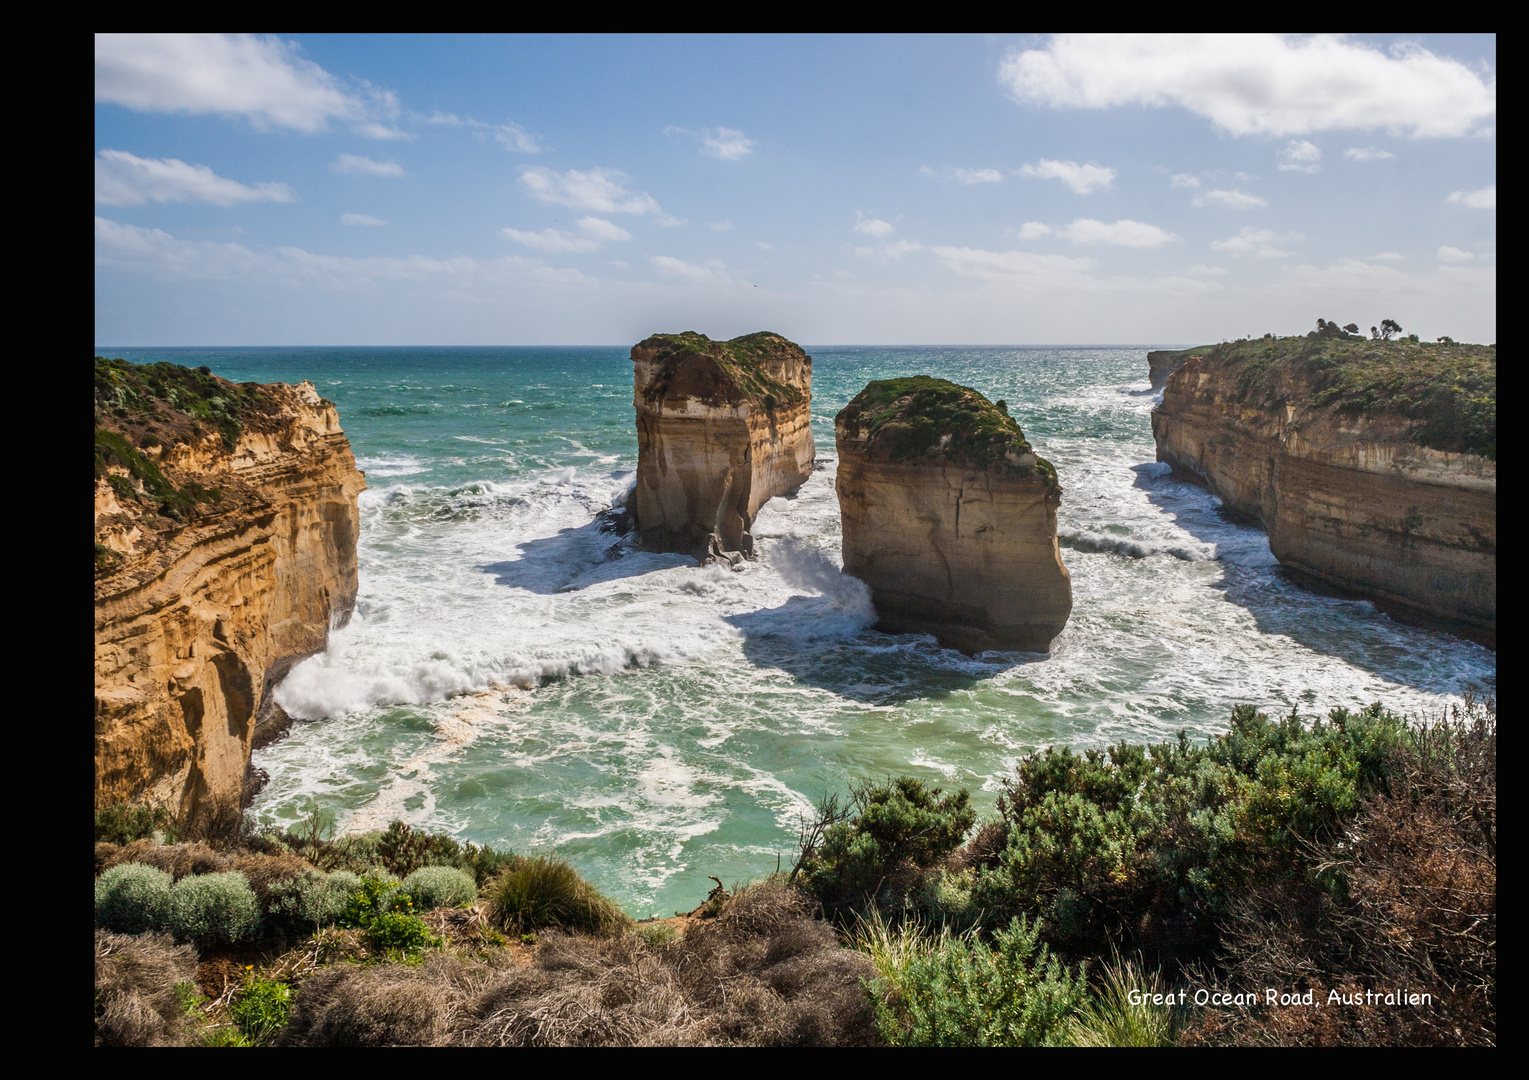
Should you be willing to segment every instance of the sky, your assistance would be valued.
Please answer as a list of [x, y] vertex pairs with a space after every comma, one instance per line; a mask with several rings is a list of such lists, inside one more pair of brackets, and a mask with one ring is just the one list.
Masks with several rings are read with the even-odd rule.
[[1318, 317], [1368, 328], [1389, 317], [1423, 338], [1495, 343], [1495, 35], [1381, 36], [551, 37], [280, 35], [95, 36], [96, 342], [105, 345], [629, 345], [655, 332], [693, 329], [721, 339], [766, 328], [807, 344], [1186, 344], [1310, 330]]

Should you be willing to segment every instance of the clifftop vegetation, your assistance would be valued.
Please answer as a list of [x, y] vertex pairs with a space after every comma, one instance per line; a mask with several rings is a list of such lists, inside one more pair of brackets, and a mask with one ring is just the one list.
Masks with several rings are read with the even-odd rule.
[[1008, 465], [1017, 471], [1034, 471], [1046, 478], [1049, 487], [1060, 495], [1054, 466], [1035, 455], [1016, 421], [1008, 414], [1006, 401], [991, 402], [975, 390], [941, 379], [923, 375], [870, 382], [835, 418], [850, 430], [865, 429], [868, 433], [867, 452], [897, 462], [923, 457], [982, 469], [1005, 464], [1011, 454], [1033, 464]]
[[1409, 436], [1416, 444], [1446, 452], [1467, 452], [1495, 460], [1496, 346], [1460, 344], [1446, 340], [1431, 344], [1408, 339], [1362, 338], [1324, 322], [1323, 327], [1305, 336], [1246, 339], [1217, 345], [1208, 353], [1206, 364], [1224, 364], [1233, 378], [1239, 401], [1273, 408], [1290, 402], [1348, 415], [1392, 414], [1413, 422]]
[[692, 392], [696, 389], [676, 382], [679, 366], [686, 357], [703, 356], [714, 360], [727, 383], [707, 388], [734, 401], [746, 401], [772, 411], [779, 404], [793, 405], [802, 402], [805, 396], [797, 387], [778, 381], [769, 374], [764, 362], [782, 354], [799, 354], [810, 363], [801, 347], [775, 333], [762, 331], [725, 341], [715, 341], [698, 332], [688, 331], [677, 334], [656, 334], [644, 341], [642, 345], [658, 348], [655, 375], [644, 393], [651, 400], [660, 400], [672, 390]]

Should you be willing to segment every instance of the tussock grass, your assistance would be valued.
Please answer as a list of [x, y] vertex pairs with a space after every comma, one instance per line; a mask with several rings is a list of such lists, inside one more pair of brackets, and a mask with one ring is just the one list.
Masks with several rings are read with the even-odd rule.
[[536, 856], [519, 860], [488, 887], [491, 915], [499, 926], [512, 933], [519, 934], [552, 928], [598, 934], [612, 934], [631, 926], [631, 919], [579, 875], [566, 861], [546, 856]]

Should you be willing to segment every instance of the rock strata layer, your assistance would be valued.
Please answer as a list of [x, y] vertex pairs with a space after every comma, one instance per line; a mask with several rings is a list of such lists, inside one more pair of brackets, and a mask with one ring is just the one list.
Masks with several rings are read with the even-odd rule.
[[1263, 527], [1281, 565], [1345, 594], [1362, 595], [1402, 618], [1439, 626], [1489, 644], [1495, 644], [1495, 349], [1477, 348], [1479, 355], [1428, 345], [1376, 342], [1327, 344], [1314, 354], [1311, 343], [1299, 338], [1233, 343], [1189, 361], [1171, 376], [1152, 419], [1158, 459], [1218, 495], [1225, 511]]
[[1057, 547], [1056, 518], [1061, 492], [1053, 466], [1035, 454], [1002, 402], [992, 403], [975, 391], [943, 380], [920, 377], [872, 382], [837, 415], [835, 427], [839, 461], [836, 486], [841, 511], [844, 571], [869, 585], [881, 630], [930, 633], [946, 646], [972, 653], [988, 650], [1046, 651], [1065, 625], [1072, 606], [1070, 579]]
[[639, 462], [631, 504], [640, 541], [651, 550], [671, 551], [733, 562], [753, 554], [752, 525], [757, 512], [768, 499], [794, 490], [810, 476], [815, 456], [810, 421], [812, 359], [800, 347], [778, 335], [762, 332], [721, 342], [690, 332], [650, 337], [632, 348]]
[[321, 399], [311, 384], [236, 385], [170, 365], [153, 365], [181, 385], [159, 400], [129, 364], [106, 370], [107, 407], [102, 406], [103, 368], [97, 361], [96, 591], [95, 596], [95, 806], [131, 801], [158, 803], [180, 816], [197, 813], [205, 804], [242, 801], [258, 719], [274, 710], [270, 691], [294, 663], [325, 648], [330, 630], [347, 622], [357, 595], [358, 494], [365, 486], [332, 403]]

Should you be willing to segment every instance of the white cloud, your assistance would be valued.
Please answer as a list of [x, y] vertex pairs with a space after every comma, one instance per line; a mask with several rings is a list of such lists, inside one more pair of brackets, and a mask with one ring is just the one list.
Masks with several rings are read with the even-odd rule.
[[549, 253], [587, 253], [599, 250], [602, 245], [597, 239], [566, 233], [550, 228], [537, 232], [532, 232], [506, 228], [500, 231], [509, 239], [532, 249]]
[[391, 281], [417, 283], [441, 278], [459, 288], [521, 284], [584, 285], [593, 280], [574, 269], [551, 268], [538, 260], [513, 255], [485, 261], [462, 255], [443, 259], [420, 255], [355, 258], [322, 255], [289, 246], [261, 252], [233, 243], [182, 241], [161, 230], [128, 225], [96, 217], [96, 262], [165, 280], [208, 280], [263, 281], [284, 289], [304, 289], [315, 283], [346, 291]]
[[1222, 267], [1211, 266], [1203, 264], [1196, 264], [1187, 268], [1186, 272], [1191, 274], [1211, 276], [1224, 276], [1232, 273], [1229, 269]]
[[415, 135], [393, 126], [375, 121], [354, 125], [352, 130], [356, 133], [368, 138], [379, 140], [402, 139], [414, 139]]
[[141, 205], [147, 202], [204, 202], [225, 207], [248, 202], [292, 202], [297, 196], [287, 184], [273, 182], [261, 183], [250, 186], [217, 175], [207, 166], [189, 164], [178, 159], [144, 159], [127, 152], [106, 149], [99, 152], [95, 165], [95, 202], [115, 206]]
[[1195, 197], [1192, 201], [1193, 205], [1200, 207], [1211, 205], [1218, 205], [1240, 210], [1255, 207], [1263, 207], [1268, 205], [1267, 201], [1260, 197], [1237, 190], [1214, 189]]
[[591, 216], [579, 219], [577, 223], [585, 235], [604, 241], [628, 241], [632, 238], [630, 233], [611, 222]]
[[605, 242], [630, 241], [631, 234], [613, 223], [596, 217], [584, 217], [577, 222], [580, 231], [578, 235], [549, 228], [536, 233], [508, 228], [500, 230], [508, 239], [534, 249], [550, 253], [587, 253], [599, 250]]
[[1052, 227], [1043, 223], [1033, 221], [1024, 223], [1017, 232], [1022, 239], [1035, 239], [1050, 235], [1053, 231]]
[[1437, 248], [1437, 258], [1440, 263], [1461, 263], [1473, 260], [1475, 256], [1470, 252], [1447, 245]]
[[971, 185], [981, 183], [997, 183], [1002, 181], [1002, 175], [998, 170], [990, 168], [974, 169], [947, 167], [937, 171], [927, 166], [922, 166], [919, 171], [921, 175], [954, 180], [965, 185]]
[[513, 122], [497, 125], [479, 121], [470, 117], [463, 117], [437, 110], [424, 121], [429, 124], [462, 127], [473, 129], [481, 141], [487, 133], [491, 132], [496, 140], [507, 150], [528, 153], [539, 153], [542, 148], [535, 136]]
[[895, 227], [890, 223], [880, 219], [860, 219], [854, 226], [854, 231], [878, 238], [887, 236], [895, 231]]
[[883, 245], [879, 247], [855, 247], [855, 254], [861, 258], [881, 262], [897, 261], [909, 254], [923, 250], [923, 245], [916, 241], [901, 239], [890, 244]]
[[1053, 284], [1065, 278], [1076, 278], [1095, 265], [1092, 259], [1040, 254], [1021, 251], [995, 252], [964, 247], [938, 246], [931, 249], [950, 269], [958, 273], [985, 278], [1007, 280], [1020, 279], [1039, 284]]
[[1031, 178], [1059, 179], [1077, 194], [1088, 194], [1096, 190], [1109, 190], [1116, 175], [1114, 169], [1090, 164], [1080, 165], [1073, 161], [1062, 161], [1043, 159], [1037, 165], [1025, 164], [1019, 171], [1019, 175]]
[[761, 241], [756, 242], [756, 246], [762, 250], [768, 251], [773, 250], [773, 245], [769, 243]]
[[714, 231], [722, 232], [731, 230], [734, 226], [732, 220], [721, 220], [723, 221], [712, 222], [708, 223], [708, 227]]
[[652, 256], [649, 261], [654, 268], [665, 275], [690, 280], [709, 280], [715, 275], [710, 267], [688, 263], [677, 258], [666, 256]]
[[331, 170], [338, 174], [360, 174], [384, 177], [401, 177], [405, 175], [403, 168], [394, 161], [380, 162], [358, 155], [348, 154], [341, 154], [331, 166]]
[[1199, 178], [1191, 174], [1180, 173], [1174, 175], [1171, 179], [1171, 186], [1175, 188], [1190, 188], [1192, 189], [1201, 187], [1201, 182]]
[[352, 213], [341, 214], [340, 220], [342, 224], [355, 226], [378, 227], [385, 226], [387, 221], [366, 215]]
[[1388, 159], [1394, 158], [1395, 154], [1382, 149], [1353, 147], [1344, 150], [1344, 157], [1350, 160], [1359, 161], [1366, 161]]
[[681, 134], [693, 137], [699, 142], [701, 153], [721, 160], [734, 161], [740, 160], [752, 153], [755, 142], [739, 130], [720, 126], [714, 130], [707, 128], [692, 130], [670, 125], [664, 128], [664, 134]]
[[1292, 140], [1280, 151], [1278, 168], [1282, 171], [1299, 171], [1309, 173], [1320, 171], [1320, 161], [1322, 153], [1319, 147], [1307, 140]]
[[1156, 226], [1131, 220], [1118, 220], [1111, 224], [1092, 219], [1078, 218], [1068, 225], [1056, 228], [1056, 233], [1076, 244], [1091, 245], [1105, 244], [1115, 246], [1146, 248], [1158, 247], [1178, 239], [1175, 235]]
[[274, 38], [245, 35], [189, 34], [96, 34], [95, 39], [95, 99], [142, 111], [242, 115], [260, 130], [280, 126], [310, 133], [325, 129], [330, 119], [374, 123], [376, 112], [389, 113], [397, 108], [390, 94], [372, 92], [370, 103], [357, 93], [344, 90], [337, 79], [317, 65], [299, 57], [297, 45]]
[[1372, 260], [1393, 261], [1403, 261], [1405, 257], [1401, 253], [1395, 252], [1380, 252], [1368, 257]]
[[1098, 108], [1126, 105], [1186, 108], [1234, 135], [1300, 135], [1317, 131], [1383, 129], [1416, 137], [1461, 136], [1477, 131], [1495, 115], [1496, 75], [1485, 78], [1461, 62], [1436, 55], [1416, 45], [1399, 45], [1389, 55], [1370, 46], [1327, 35], [1298, 38], [1269, 34], [1231, 35], [1056, 35], [1045, 48], [1013, 52], [1001, 63], [999, 79], [1016, 101], [1057, 107]]
[[526, 167], [521, 174], [521, 185], [527, 192], [540, 201], [594, 212], [642, 214], [661, 210], [656, 201], [648, 193], [628, 191], [622, 184], [630, 178], [626, 174], [615, 170], [596, 168], [586, 172], [571, 170], [560, 174], [544, 167]]
[[1284, 257], [1291, 253], [1275, 247], [1275, 243], [1283, 239], [1296, 239], [1294, 236], [1280, 238], [1271, 230], [1245, 227], [1235, 236], [1224, 240], [1212, 242], [1210, 246], [1215, 250], [1224, 251], [1236, 256], [1252, 254], [1262, 258]]
[[1478, 209], [1496, 209], [1496, 189], [1495, 184], [1476, 191], [1468, 192], [1456, 191], [1449, 196], [1447, 201], [1462, 204], [1468, 207]]

